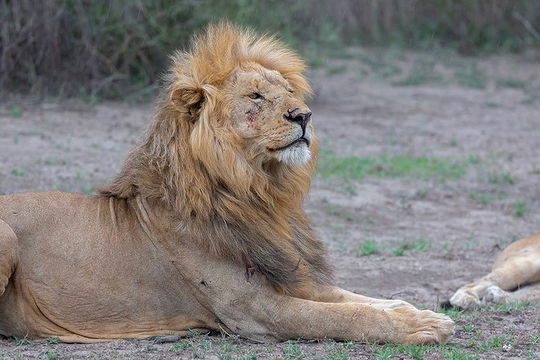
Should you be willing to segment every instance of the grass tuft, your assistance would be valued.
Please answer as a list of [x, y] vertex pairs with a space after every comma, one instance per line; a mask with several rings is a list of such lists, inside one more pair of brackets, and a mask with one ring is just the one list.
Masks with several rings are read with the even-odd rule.
[[421, 239], [407, 239], [402, 242], [396, 247], [391, 250], [392, 253], [397, 256], [402, 256], [406, 253], [409, 252], [422, 251], [426, 251], [431, 248], [432, 243]]
[[520, 201], [516, 201], [512, 203], [512, 207], [514, 212], [514, 216], [519, 218], [525, 216], [528, 210], [528, 207], [526, 202], [521, 200]]
[[369, 239], [359, 244], [358, 255], [361, 256], [368, 256], [378, 252], [378, 246], [375, 240], [371, 239]]
[[50, 337], [46, 339], [46, 342], [49, 344], [55, 344], [59, 343], [59, 338], [57, 337]]
[[463, 86], [467, 87], [480, 89], [484, 89], [486, 85], [486, 78], [484, 74], [474, 65], [470, 65], [463, 68], [457, 70], [454, 75], [458, 83]]

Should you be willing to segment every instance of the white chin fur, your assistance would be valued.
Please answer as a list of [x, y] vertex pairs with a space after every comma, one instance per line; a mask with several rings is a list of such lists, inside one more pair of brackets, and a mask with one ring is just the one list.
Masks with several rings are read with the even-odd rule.
[[307, 163], [311, 158], [311, 152], [307, 145], [302, 143], [290, 147], [281, 151], [279, 151], [277, 155], [277, 159], [282, 162], [289, 165], [303, 165]]

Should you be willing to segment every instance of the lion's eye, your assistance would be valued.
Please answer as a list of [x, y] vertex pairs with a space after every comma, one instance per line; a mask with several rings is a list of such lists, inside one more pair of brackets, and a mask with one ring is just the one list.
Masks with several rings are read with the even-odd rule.
[[264, 98], [260, 93], [254, 92], [250, 94], [249, 93], [248, 97], [255, 100], [258, 99], [264, 99]]

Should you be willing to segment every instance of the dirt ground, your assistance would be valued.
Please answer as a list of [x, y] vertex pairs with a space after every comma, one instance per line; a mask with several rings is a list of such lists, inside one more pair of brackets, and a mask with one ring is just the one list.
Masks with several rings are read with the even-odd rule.
[[[540, 57], [537, 53], [464, 59], [450, 52], [411, 53], [398, 49], [364, 51], [352, 50], [337, 55], [340, 59], [324, 63], [310, 73], [316, 93], [311, 105], [323, 150], [320, 167], [305, 205], [322, 240], [326, 243], [339, 285], [367, 296], [408, 300], [419, 307], [434, 309], [460, 286], [487, 273], [497, 253], [510, 242], [540, 231]], [[205, 336], [161, 341], [121, 341], [94, 345], [56, 344], [55, 338], [41, 344], [24, 339], [0, 339], [0, 355], [4, 358], [186, 358], [231, 359], [279, 358], [366, 359], [370, 358], [459, 359], [473, 358], [488, 359], [535, 359], [540, 357], [540, 310], [530, 303], [470, 312], [448, 311], [457, 323], [457, 333], [448, 345], [431, 347], [295, 341], [274, 345], [253, 344], [242, 339]], [[116, 173], [127, 152], [136, 142], [152, 114], [152, 104], [98, 102], [97, 106], [80, 101], [34, 103], [26, 98], [0, 102], [0, 193], [53, 189], [89, 193]]]

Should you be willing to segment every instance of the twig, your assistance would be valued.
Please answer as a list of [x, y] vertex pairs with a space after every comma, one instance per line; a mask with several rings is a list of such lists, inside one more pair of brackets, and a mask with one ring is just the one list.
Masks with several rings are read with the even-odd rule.
[[513, 12], [513, 14], [514, 18], [518, 20], [533, 37], [538, 41], [540, 41], [540, 32], [537, 31], [527, 19], [517, 12]]

